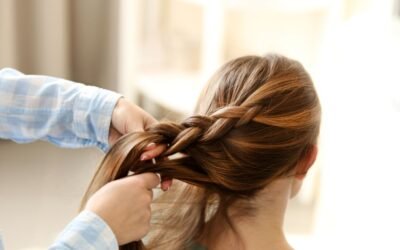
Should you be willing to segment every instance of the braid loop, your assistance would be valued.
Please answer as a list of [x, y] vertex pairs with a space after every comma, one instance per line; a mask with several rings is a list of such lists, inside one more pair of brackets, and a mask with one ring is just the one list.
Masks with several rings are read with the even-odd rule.
[[202, 133], [202, 129], [197, 127], [189, 127], [184, 129], [176, 136], [176, 137], [172, 142], [171, 147], [167, 150], [166, 154], [171, 154], [183, 151], [185, 149], [196, 142], [201, 135]]
[[236, 122], [234, 126], [236, 128], [245, 125], [254, 120], [255, 117], [261, 112], [264, 107], [261, 105], [254, 105], [252, 106], [228, 106], [221, 109], [213, 113], [212, 116], [216, 118], [228, 118], [236, 120]]

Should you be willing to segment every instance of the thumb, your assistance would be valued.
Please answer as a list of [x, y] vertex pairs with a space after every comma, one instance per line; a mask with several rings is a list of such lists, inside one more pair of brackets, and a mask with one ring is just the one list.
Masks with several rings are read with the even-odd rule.
[[150, 190], [157, 187], [160, 184], [161, 180], [160, 176], [154, 173], [141, 173], [143, 174], [134, 175], [133, 178], [137, 178], [137, 179], [141, 180], [145, 187], [146, 188]]

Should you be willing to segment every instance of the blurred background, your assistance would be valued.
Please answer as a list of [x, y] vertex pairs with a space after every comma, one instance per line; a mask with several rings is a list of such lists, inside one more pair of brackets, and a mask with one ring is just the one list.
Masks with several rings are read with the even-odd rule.
[[[301, 194], [290, 203], [285, 228], [295, 249], [400, 249], [399, 233], [400, 215], [400, 180], [400, 0], [161, 0], [56, 0], [0, 0], [0, 68], [13, 67], [27, 74], [47, 74], [118, 91], [157, 117], [178, 120], [190, 114], [200, 90], [213, 72], [223, 63], [233, 58], [250, 54], [261, 55], [270, 52], [277, 52], [301, 61], [314, 79], [323, 107], [323, 119], [319, 148], [319, 158], [307, 178]], [[0, 141], [0, 231], [7, 249], [45, 249], [62, 229], [76, 214], [80, 199], [103, 154], [95, 149], [74, 150], [57, 148], [47, 143], [39, 142], [26, 145], [18, 145], [9, 141]]]

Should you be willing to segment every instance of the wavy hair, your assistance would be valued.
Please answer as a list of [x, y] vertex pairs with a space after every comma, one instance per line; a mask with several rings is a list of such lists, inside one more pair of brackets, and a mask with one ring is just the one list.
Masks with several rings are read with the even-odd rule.
[[[230, 206], [240, 200], [249, 200], [270, 183], [276, 179], [290, 174], [299, 162], [316, 143], [320, 124], [320, 106], [318, 97], [310, 77], [299, 62], [277, 54], [270, 54], [263, 57], [255, 56], [246, 56], [235, 59], [222, 66], [210, 80], [199, 100], [196, 112], [181, 123], [163, 122], [155, 125], [144, 132], [125, 135], [112, 147], [103, 160], [83, 199], [83, 205], [91, 195], [108, 182], [125, 177], [131, 172], [136, 173], [153, 172], [179, 180], [187, 184], [175, 183], [172, 189], [161, 196], [156, 209], [149, 242], [145, 245], [141, 242], [134, 242], [120, 247], [121, 250], [142, 249], [188, 249], [191, 244], [204, 238], [207, 232], [206, 223], [216, 217], [225, 221], [227, 226], [233, 227], [227, 211]], [[168, 149], [154, 164], [150, 161], [142, 162], [139, 158], [145, 147], [151, 142], [169, 144]], [[242, 213], [251, 213], [252, 207], [247, 207]]]

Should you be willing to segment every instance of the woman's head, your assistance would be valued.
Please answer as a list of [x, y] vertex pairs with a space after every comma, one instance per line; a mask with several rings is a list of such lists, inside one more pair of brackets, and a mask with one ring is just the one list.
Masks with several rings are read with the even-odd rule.
[[198, 118], [206, 120], [211, 119], [208, 126], [203, 127], [202, 136], [196, 141], [198, 149], [201, 153], [194, 156], [196, 160], [202, 164], [213, 181], [237, 194], [250, 195], [266, 185], [275, 178], [289, 174], [295, 170], [296, 164], [312, 150], [316, 142], [319, 131], [320, 119], [320, 107], [319, 100], [311, 79], [300, 63], [278, 55], [268, 55], [264, 57], [252, 56], [242, 57], [231, 61], [224, 65], [211, 79], [198, 102], [197, 113], [205, 118]]
[[[177, 231], [182, 230], [175, 245], [178, 249], [194, 238], [203, 236], [204, 224], [208, 217], [218, 214], [227, 217], [227, 208], [236, 201], [250, 199], [265, 187], [278, 178], [295, 174], [308, 169], [298, 162], [309, 158], [314, 149], [319, 131], [320, 119], [320, 104], [311, 79], [299, 62], [278, 55], [268, 55], [264, 57], [252, 56], [242, 57], [226, 63], [211, 79], [199, 100], [196, 114], [179, 123], [164, 122], [156, 125], [145, 132], [131, 134], [124, 137], [112, 148], [103, 161], [88, 191], [88, 195], [109, 181], [124, 177], [131, 171], [137, 173], [154, 172], [195, 185], [186, 187], [186, 191], [181, 193], [174, 201], [192, 201], [190, 211], [178, 213], [179, 205], [174, 205], [173, 211], [161, 218], [167, 225], [169, 220]], [[156, 164], [149, 162], [140, 162], [139, 157], [145, 146], [151, 142], [166, 143], [169, 147], [162, 158], [158, 159]], [[170, 240], [165, 233], [156, 237], [154, 241]], [[185, 230], [185, 225], [190, 221], [191, 230]], [[164, 157], [180, 153], [178, 156], [167, 158]], [[176, 222], [179, 218], [182, 223]], [[211, 206], [213, 211], [210, 216]]]

